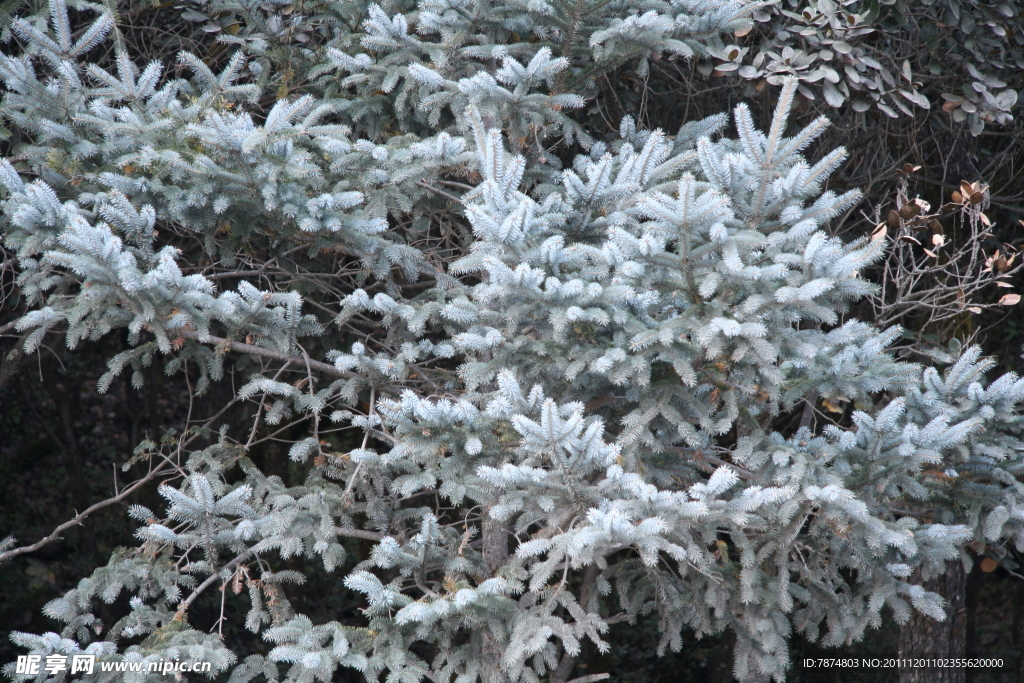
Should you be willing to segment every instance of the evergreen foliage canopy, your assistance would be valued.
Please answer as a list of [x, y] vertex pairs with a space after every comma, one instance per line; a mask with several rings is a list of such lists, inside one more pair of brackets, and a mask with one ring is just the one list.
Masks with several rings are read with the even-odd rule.
[[[17, 323], [28, 352], [58, 331], [70, 348], [114, 334], [128, 340], [98, 384], [101, 392], [126, 371], [137, 386], [152, 362], [195, 379], [198, 395], [225, 379], [227, 354], [258, 358], [231, 401], [251, 408], [252, 424], [209, 423], [138, 445], [136, 459], [173, 462], [158, 511], [132, 506], [139, 541], [46, 608], [61, 632], [13, 635], [33, 654], [92, 652], [105, 661], [209, 660], [234, 683], [329, 681], [340, 667], [391, 682], [565, 682], [585, 640], [604, 650], [610, 621], [656, 618], [665, 648], [682, 648], [683, 633], [735, 632], [735, 675], [786, 675], [789, 637], [797, 632], [831, 646], [855, 641], [888, 610], [904, 621], [915, 611], [943, 619], [941, 600], [911, 579], [968, 558], [967, 543], [1010, 539], [1024, 550], [1021, 422], [1024, 381], [1008, 374], [989, 382], [979, 350], [952, 346], [957, 360], [942, 372], [901, 360], [886, 349], [900, 333], [851, 318], [850, 306], [873, 291], [863, 272], [885, 255], [885, 239], [840, 240], [826, 229], [858, 196], [822, 189], [846, 155], [842, 148], [808, 160], [804, 152], [828, 125], [824, 119], [786, 135], [797, 81], [784, 80], [772, 124], [762, 133], [746, 106], [666, 133], [623, 119], [617, 140], [597, 140], [574, 115], [596, 83], [628, 62], [718, 54], [726, 36], [749, 29], [756, 6], [740, 1], [468, 2], [325, 3], [318, 11], [323, 45], [305, 51], [305, 83], [268, 90], [280, 25], [254, 3], [238, 5], [266, 26], [230, 37], [238, 50], [217, 65], [190, 53], [177, 55], [188, 77], [167, 75], [168, 63], [134, 64], [107, 8], [81, 4], [73, 16], [95, 13], [92, 23], [75, 32], [64, 0], [50, 0], [49, 22], [16, 19], [11, 30], [25, 47], [0, 54], [4, 114], [18, 153], [0, 161], [4, 246], [17, 252], [20, 287], [31, 308]], [[366, 602], [363, 624], [315, 623], [288, 603], [288, 585], [303, 578], [282, 564], [296, 555], [314, 559]], [[264, 654], [231, 651], [210, 626], [190, 622], [189, 607], [208, 592], [233, 588], [250, 595], [249, 613], [225, 612], [267, 643]], [[782, 430], [780, 420], [811, 398], [855, 405], [849, 424]], [[288, 439], [288, 457], [306, 473], [299, 486], [260, 471], [249, 451], [266, 438]], [[95, 606], [130, 596], [120, 620], [103, 624]], [[350, 537], [374, 544], [366, 557], [351, 557]], [[362, 440], [340, 449], [341, 428], [357, 429]], [[110, 42], [114, 56], [94, 62], [92, 50]]]

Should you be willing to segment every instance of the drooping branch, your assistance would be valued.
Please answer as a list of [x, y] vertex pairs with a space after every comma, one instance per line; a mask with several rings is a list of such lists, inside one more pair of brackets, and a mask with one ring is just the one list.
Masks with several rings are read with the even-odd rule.
[[84, 510], [71, 519], [59, 525], [49, 534], [33, 544], [14, 548], [0, 553], [0, 563], [16, 556], [36, 551], [52, 542], [60, 539], [60, 534], [69, 529], [80, 524], [93, 513], [125, 499], [147, 483], [153, 480], [168, 470], [169, 464], [165, 462], [160, 464], [140, 479], [121, 491], [116, 495], [94, 504]]
[[194, 331], [180, 331], [181, 336], [203, 343], [211, 343], [220, 348], [240, 353], [244, 353], [285, 362], [292, 362], [300, 364], [307, 364], [311, 368], [339, 378], [348, 379], [356, 377], [355, 373], [344, 370], [328, 363], [282, 353], [273, 350], [220, 337], [209, 335], [204, 336]]

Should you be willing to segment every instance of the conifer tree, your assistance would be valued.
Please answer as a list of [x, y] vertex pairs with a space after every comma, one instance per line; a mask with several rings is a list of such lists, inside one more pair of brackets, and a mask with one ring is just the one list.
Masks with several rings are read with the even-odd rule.
[[[573, 115], [599, 81], [624, 64], [716, 53], [749, 24], [754, 6], [744, 2], [462, 2], [334, 3], [289, 20], [275, 2], [243, 5], [256, 29], [229, 40], [238, 49], [218, 65], [187, 52], [176, 56], [186, 77], [167, 76], [171, 63], [135, 64], [107, 8], [81, 4], [94, 19], [75, 32], [64, 0], [50, 0], [48, 19], [15, 19], [11, 30], [25, 48], [0, 54], [4, 114], [18, 153], [0, 162], [4, 245], [18, 254], [19, 285], [31, 309], [16, 322], [28, 353], [57, 333], [70, 349], [115, 334], [127, 342], [98, 383], [103, 392], [124, 372], [137, 387], [151, 363], [188, 377], [199, 395], [225, 379], [225, 358], [255, 358], [231, 403], [250, 407], [251, 425], [212, 420], [137, 446], [134, 459], [161, 467], [163, 509], [130, 508], [139, 539], [46, 608], [58, 631], [12, 636], [28, 653], [97, 655], [102, 661], [208, 660], [234, 683], [336, 681], [340, 669], [373, 681], [568, 682], [585, 641], [605, 651], [610, 622], [655, 619], [662, 637], [658, 652], [681, 649], [688, 634], [734, 633], [736, 678], [785, 677], [794, 634], [834, 647], [855, 641], [890, 612], [900, 622], [917, 612], [943, 619], [942, 601], [911, 578], [939, 574], [950, 561], [969, 563], [968, 544], [1010, 540], [1024, 551], [1021, 423], [1024, 381], [1010, 374], [990, 380], [978, 348], [949, 347], [955, 361], [943, 370], [902, 361], [887, 349], [901, 332], [852, 318], [850, 306], [874, 290], [863, 273], [886, 254], [885, 237], [843, 241], [826, 230], [859, 196], [823, 189], [846, 152], [804, 154], [828, 123], [787, 131], [797, 82], [784, 82], [768, 130], [759, 131], [747, 106], [666, 133], [626, 117], [615, 140], [600, 140]], [[284, 562], [299, 555], [313, 560], [365, 603], [363, 624], [316, 623], [288, 603], [289, 584], [303, 579]], [[215, 628], [190, 620], [190, 607], [217, 590], [249, 596], [227, 600], [223, 615], [265, 640], [264, 654], [229, 650]], [[322, 45], [306, 52], [302, 87], [283, 80], [274, 47], [289, 21], [321, 28]], [[289, 438], [288, 458], [307, 474], [297, 486], [262, 471], [250, 456], [256, 442]], [[819, 429], [783, 426], [812, 397], [853, 408], [848, 421]], [[96, 607], [127, 596], [126, 609], [114, 623], [101, 622]], [[342, 427], [361, 434], [350, 449], [333, 442]], [[346, 538], [371, 542], [368, 556], [346, 552]], [[99, 671], [81, 680], [116, 680]]]

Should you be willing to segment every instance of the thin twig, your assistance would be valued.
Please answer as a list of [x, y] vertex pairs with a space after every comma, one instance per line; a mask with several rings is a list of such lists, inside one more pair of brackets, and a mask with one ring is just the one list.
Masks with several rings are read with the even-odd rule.
[[[293, 356], [250, 344], [242, 343], [211, 335], [203, 336], [194, 331], [177, 331], [181, 336], [204, 343], [211, 343], [219, 347], [236, 352], [249, 354], [286, 362], [303, 364], [307, 362], [300, 356]], [[314, 360], [308, 360], [309, 367], [334, 376], [347, 379], [357, 377], [354, 373], [338, 368], [331, 364]]]
[[30, 545], [16, 548], [0, 553], [0, 562], [22, 554], [33, 552], [54, 541], [59, 539], [62, 532], [74, 526], [79, 525], [94, 512], [119, 502], [165, 471], [163, 464], [156, 468], [127, 488], [123, 489], [115, 496], [96, 503], [66, 522], [55, 528], [49, 535]]

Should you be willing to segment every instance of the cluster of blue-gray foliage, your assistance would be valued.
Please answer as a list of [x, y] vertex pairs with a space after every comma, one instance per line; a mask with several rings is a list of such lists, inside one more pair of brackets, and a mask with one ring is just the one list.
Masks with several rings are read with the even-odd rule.
[[[163, 64], [136, 65], [124, 50], [110, 10], [82, 3], [75, 16], [94, 11], [95, 21], [74, 32], [64, 0], [51, 0], [49, 21], [17, 19], [11, 32], [25, 47], [0, 54], [4, 116], [19, 142], [17, 156], [0, 161], [4, 246], [17, 253], [20, 289], [32, 309], [17, 322], [29, 352], [58, 332], [70, 347], [118, 333], [131, 347], [112, 359], [99, 387], [157, 361], [194, 379], [199, 394], [223, 379], [226, 356], [258, 358], [233, 399], [251, 405], [252, 424], [209, 424], [139, 448], [136, 457], [167, 467], [163, 511], [132, 507], [139, 541], [45, 609], [62, 631], [13, 637], [36, 655], [92, 653], [104, 661], [209, 660], [234, 683], [337, 681], [339, 667], [391, 682], [566, 682], [585, 639], [604, 650], [610, 622], [657, 618], [664, 648], [679, 649], [684, 633], [735, 632], [735, 675], [784, 677], [794, 631], [833, 646], [856, 640], [888, 610], [902, 621], [916, 611], [942, 619], [942, 600], [917, 584], [951, 560], [970, 562], [965, 545], [1010, 539], [1024, 549], [1023, 379], [984, 377], [991, 364], [968, 348], [943, 372], [896, 359], [886, 349], [900, 332], [853, 319], [848, 308], [873, 290], [862, 274], [885, 255], [885, 238], [842, 242], [826, 229], [858, 196], [822, 190], [845, 151], [803, 157], [828, 122], [786, 134], [798, 80], [781, 80], [774, 120], [762, 133], [746, 107], [666, 133], [622, 120], [619, 139], [598, 141], [574, 115], [596, 83], [624, 64], [728, 54], [726, 37], [749, 30], [756, 6], [745, 1], [671, 0], [340, 2], [325, 8], [321, 48], [308, 50], [306, 95], [279, 89], [276, 105], [265, 106], [274, 45], [291, 22], [280, 1], [238, 4], [251, 14], [245, 32], [225, 36], [238, 50], [215, 71], [200, 56], [177, 55], [186, 77], [166, 77]], [[344, 590], [365, 596], [364, 624], [316, 623], [288, 605], [288, 584], [302, 578], [279, 566], [296, 554], [317, 558]], [[224, 613], [273, 645], [265, 655], [229, 651], [215, 629], [190, 623], [188, 608], [205, 594], [233, 589], [251, 597], [248, 613], [233, 600]], [[246, 453], [268, 434], [290, 439], [289, 456], [309, 471], [299, 487], [260, 472]], [[844, 424], [779, 431], [779, 419], [818, 399], [853, 408]], [[103, 624], [93, 610], [130, 595], [123, 619]], [[348, 271], [313, 273], [322, 254], [340, 255]], [[156, 681], [157, 673], [102, 674], [80, 680]], [[337, 449], [333, 440], [341, 427], [359, 430], [358, 447]], [[347, 537], [373, 543], [367, 558], [345, 553]], [[114, 49], [101, 65], [89, 57], [100, 43]], [[273, 275], [288, 262], [292, 281]]]

